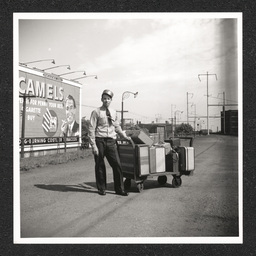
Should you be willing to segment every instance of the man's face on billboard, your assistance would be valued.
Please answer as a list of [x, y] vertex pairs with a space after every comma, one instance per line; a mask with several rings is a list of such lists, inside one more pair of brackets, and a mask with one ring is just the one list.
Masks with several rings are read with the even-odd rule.
[[74, 120], [75, 122], [76, 108], [74, 108], [74, 104], [73, 100], [69, 99], [67, 99], [66, 104], [66, 115], [67, 121], [70, 125]]

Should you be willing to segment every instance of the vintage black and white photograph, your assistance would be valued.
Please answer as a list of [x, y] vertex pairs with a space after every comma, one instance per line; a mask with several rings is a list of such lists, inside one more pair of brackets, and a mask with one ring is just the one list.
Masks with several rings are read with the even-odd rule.
[[155, 13], [13, 13], [14, 45], [14, 125], [14, 244], [49, 244], [53, 243], [116, 244], [137, 243], [152, 244], [198, 243], [239, 244], [243, 243], [242, 208], [243, 201], [242, 186], [242, 29], [242, 13]]

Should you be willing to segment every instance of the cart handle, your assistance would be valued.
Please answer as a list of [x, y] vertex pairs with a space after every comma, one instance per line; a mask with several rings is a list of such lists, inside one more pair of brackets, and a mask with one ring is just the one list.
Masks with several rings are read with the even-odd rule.
[[[189, 145], [191, 147], [193, 147], [194, 138], [192, 137], [175, 137], [173, 138], [177, 138], [185, 140], [190, 140]], [[165, 142], [169, 142], [170, 144], [170, 142], [172, 138], [172, 137], [167, 140], [165, 140]]]
[[183, 140], [188, 140], [189, 138], [190, 142], [190, 147], [193, 147], [193, 143], [194, 139], [193, 137], [177, 137], [175, 138], [185, 139]]
[[132, 144], [132, 147], [135, 148], [135, 144], [131, 138], [131, 140], [123, 139], [118, 139], [116, 140], [121, 142], [124, 141], [131, 143], [129, 144]]

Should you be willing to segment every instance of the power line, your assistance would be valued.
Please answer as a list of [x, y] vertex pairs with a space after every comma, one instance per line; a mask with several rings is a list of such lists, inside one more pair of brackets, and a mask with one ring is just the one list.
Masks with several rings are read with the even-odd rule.
[[[211, 98], [213, 98], [221, 100], [219, 97], [210, 96], [209, 94], [210, 99]], [[233, 100], [224, 99], [226, 100], [224, 101], [229, 101], [237, 103], [237, 101]]]

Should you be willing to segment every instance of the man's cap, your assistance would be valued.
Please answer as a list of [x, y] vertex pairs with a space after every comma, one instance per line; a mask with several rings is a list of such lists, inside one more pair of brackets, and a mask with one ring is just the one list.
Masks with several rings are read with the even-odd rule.
[[107, 89], [103, 91], [102, 96], [105, 94], [112, 98], [114, 96], [113, 92]]

